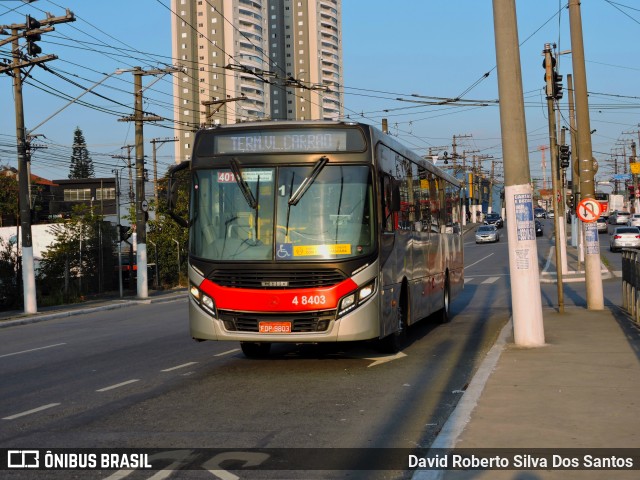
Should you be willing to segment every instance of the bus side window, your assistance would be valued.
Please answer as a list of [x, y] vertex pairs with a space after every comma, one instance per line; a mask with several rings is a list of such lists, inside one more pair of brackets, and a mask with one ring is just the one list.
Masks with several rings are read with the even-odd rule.
[[388, 175], [382, 175], [380, 180], [381, 184], [381, 197], [383, 217], [383, 232], [392, 232], [395, 230], [394, 225], [393, 198], [393, 183], [392, 178]]

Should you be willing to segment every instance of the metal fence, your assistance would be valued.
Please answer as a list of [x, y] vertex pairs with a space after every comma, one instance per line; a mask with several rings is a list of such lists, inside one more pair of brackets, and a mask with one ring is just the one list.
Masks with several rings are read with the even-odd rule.
[[623, 289], [622, 298], [623, 308], [635, 319], [633, 320], [640, 324], [640, 251], [628, 249], [623, 249], [622, 254], [622, 285]]

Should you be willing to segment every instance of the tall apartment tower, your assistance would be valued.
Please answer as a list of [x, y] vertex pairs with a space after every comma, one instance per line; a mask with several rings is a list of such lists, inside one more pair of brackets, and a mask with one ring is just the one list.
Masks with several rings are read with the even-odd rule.
[[186, 67], [186, 72], [174, 75], [174, 116], [176, 132], [175, 154], [177, 163], [189, 159], [196, 129], [204, 125], [223, 124], [264, 119], [337, 119], [343, 116], [342, 96], [339, 89], [342, 79], [341, 0], [172, 0], [172, 54], [174, 61]]

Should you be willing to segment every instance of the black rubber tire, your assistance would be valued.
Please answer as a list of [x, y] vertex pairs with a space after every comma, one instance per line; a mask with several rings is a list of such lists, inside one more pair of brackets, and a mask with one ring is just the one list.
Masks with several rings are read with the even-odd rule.
[[244, 342], [240, 343], [242, 351], [247, 358], [264, 358], [268, 356], [271, 348], [271, 343], [264, 343]]
[[448, 275], [445, 279], [445, 282], [443, 292], [443, 301], [444, 307], [437, 312], [439, 322], [444, 324], [449, 322], [451, 318], [450, 317], [450, 294], [449, 279]]
[[404, 286], [401, 295], [400, 304], [397, 310], [398, 322], [398, 330], [395, 332], [383, 338], [379, 342], [379, 350], [384, 353], [391, 353], [391, 354], [400, 352], [406, 344], [407, 336], [407, 328], [408, 324], [407, 319], [409, 318], [410, 310], [408, 298], [404, 291]]

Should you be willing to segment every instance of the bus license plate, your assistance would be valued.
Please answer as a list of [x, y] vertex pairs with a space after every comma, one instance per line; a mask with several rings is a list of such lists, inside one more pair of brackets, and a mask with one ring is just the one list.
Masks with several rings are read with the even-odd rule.
[[291, 333], [291, 322], [259, 322], [259, 333]]

